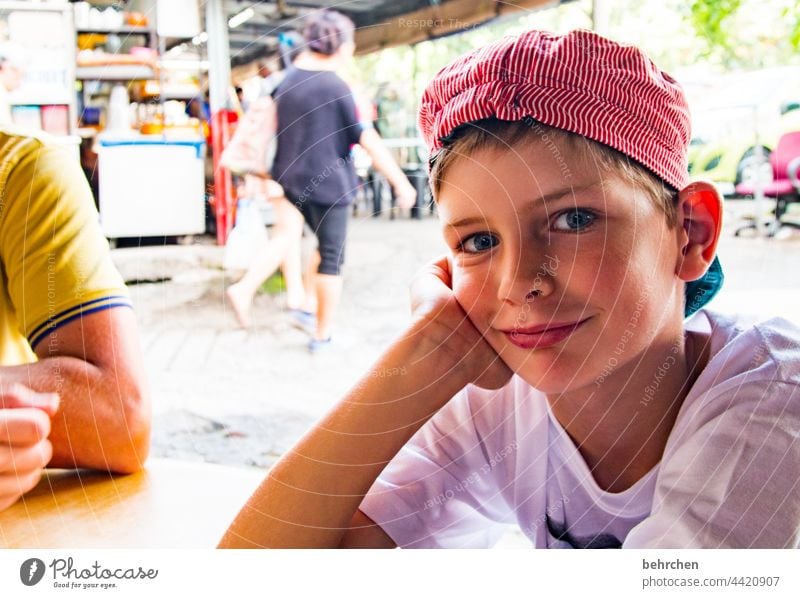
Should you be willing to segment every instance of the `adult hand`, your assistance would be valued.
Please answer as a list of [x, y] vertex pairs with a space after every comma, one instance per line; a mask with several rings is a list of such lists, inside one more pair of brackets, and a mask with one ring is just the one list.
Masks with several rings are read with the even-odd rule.
[[268, 201], [269, 200], [278, 199], [285, 197], [285, 193], [283, 187], [276, 181], [270, 178], [266, 180], [265, 188]]
[[417, 193], [415, 189], [405, 177], [403, 180], [394, 185], [394, 190], [397, 203], [398, 206], [403, 209], [411, 209], [416, 203]]
[[23, 494], [29, 491], [39, 482], [44, 468], [52, 457], [52, 444], [47, 440], [51, 427], [51, 420], [58, 408], [59, 398], [57, 394], [49, 393], [39, 393], [19, 384], [4, 384], [0, 380], [0, 510], [9, 507]]
[[425, 321], [428, 339], [435, 343], [434, 350], [446, 351], [451, 358], [467, 371], [472, 382], [478, 386], [488, 389], [501, 388], [509, 381], [513, 373], [473, 324], [453, 293], [450, 263], [448, 257], [443, 257], [422, 268], [412, 281], [411, 290], [412, 311], [417, 321]]

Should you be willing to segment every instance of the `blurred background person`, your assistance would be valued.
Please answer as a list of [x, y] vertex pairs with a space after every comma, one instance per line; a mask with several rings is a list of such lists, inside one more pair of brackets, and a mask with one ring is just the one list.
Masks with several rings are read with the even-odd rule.
[[0, 125], [7, 125], [12, 124], [11, 108], [9, 94], [21, 85], [24, 74], [26, 59], [24, 51], [21, 47], [16, 44], [8, 42], [0, 44]]
[[[252, 259], [245, 274], [238, 282], [227, 289], [227, 297], [241, 326], [246, 327], [250, 325], [250, 311], [253, 299], [261, 284], [280, 267], [286, 289], [287, 307], [293, 314], [303, 314], [306, 299], [302, 273], [301, 245], [304, 223], [303, 215], [286, 198], [280, 185], [271, 180], [252, 175], [244, 175], [243, 196], [270, 202], [273, 222], [268, 243]], [[259, 74], [262, 78], [260, 96], [273, 95], [300, 51], [303, 37], [293, 31], [280, 34], [278, 65], [279, 70], [274, 70], [266, 60], [259, 65]]]
[[[309, 225], [317, 237], [318, 246], [308, 265], [306, 284], [308, 291], [304, 307], [293, 311], [294, 319], [312, 335], [308, 349], [315, 352], [330, 346], [334, 317], [342, 293], [342, 275], [349, 208], [355, 197], [358, 183], [351, 157], [351, 146], [359, 143], [371, 157], [374, 168], [386, 177], [394, 189], [400, 207], [409, 208], [415, 204], [416, 191], [384, 145], [376, 131], [359, 117], [350, 87], [335, 73], [352, 59], [354, 52], [354, 25], [350, 19], [336, 11], [321, 10], [308, 17], [303, 30], [304, 47], [274, 94], [278, 109], [278, 147], [273, 172], [274, 179], [283, 187], [287, 199]], [[256, 284], [255, 270], [252, 266], [241, 282], [229, 288], [227, 295], [244, 326], [253, 296], [263, 278]]]

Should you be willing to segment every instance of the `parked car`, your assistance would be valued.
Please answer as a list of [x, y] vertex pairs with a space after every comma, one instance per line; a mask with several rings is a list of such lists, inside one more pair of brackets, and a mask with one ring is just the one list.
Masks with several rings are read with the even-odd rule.
[[737, 131], [723, 138], [709, 141], [693, 139], [689, 151], [689, 171], [693, 178], [700, 178], [717, 183], [722, 193], [726, 195], [734, 195], [735, 186], [753, 176], [760, 169], [766, 171], [766, 175], [770, 176], [769, 156], [780, 136], [787, 132], [800, 130], [800, 104], [794, 103], [787, 105], [779, 121], [779, 125], [759, 134], [760, 143], [756, 143], [753, 132], [746, 129]]

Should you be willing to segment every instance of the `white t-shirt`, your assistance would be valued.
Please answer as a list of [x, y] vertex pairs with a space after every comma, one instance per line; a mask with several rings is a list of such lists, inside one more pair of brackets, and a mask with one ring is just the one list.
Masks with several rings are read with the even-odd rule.
[[709, 361], [685, 399], [659, 464], [631, 487], [620, 493], [605, 492], [597, 485], [575, 445], [551, 413], [545, 397], [517, 376], [497, 392], [470, 386], [453, 398], [421, 429], [386, 468], [363, 501], [361, 509], [402, 547], [489, 547], [512, 525], [517, 525], [536, 547], [621, 547], [644, 548], [725, 547], [800, 547], [800, 329], [783, 318], [754, 324], [702, 310], [687, 323], [687, 329], [704, 329], [711, 337]]

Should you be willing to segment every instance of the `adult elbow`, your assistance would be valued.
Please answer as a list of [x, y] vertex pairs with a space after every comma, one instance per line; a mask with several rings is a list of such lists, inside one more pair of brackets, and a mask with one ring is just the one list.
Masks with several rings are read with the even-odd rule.
[[381, 138], [374, 128], [370, 127], [363, 130], [360, 134], [359, 143], [367, 152], [371, 154], [379, 148], [383, 143]]
[[145, 389], [137, 385], [126, 393], [123, 403], [123, 417], [120, 425], [122, 429], [118, 431], [119, 443], [108, 460], [109, 468], [112, 472], [127, 474], [142, 470], [149, 454], [152, 418], [149, 395]]

